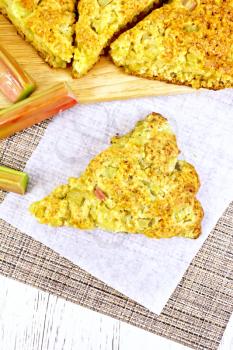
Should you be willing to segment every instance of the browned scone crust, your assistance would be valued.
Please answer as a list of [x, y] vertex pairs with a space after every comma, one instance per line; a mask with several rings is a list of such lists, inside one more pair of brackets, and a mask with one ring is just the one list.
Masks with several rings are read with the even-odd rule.
[[120, 36], [116, 41], [112, 43], [110, 53], [113, 60], [116, 65], [124, 68], [127, 73], [152, 79], [190, 86], [197, 88], [203, 87], [216, 90], [233, 86], [233, 4], [232, 0], [175, 0], [170, 3], [154, 11], [134, 27]]
[[105, 47], [109, 45], [114, 36], [125, 28], [126, 26], [135, 21], [143, 14], [147, 14], [152, 8], [159, 5], [159, 0], [80, 0], [78, 3], [78, 12], [79, 16], [75, 31], [76, 40], [73, 67], [73, 74], [75, 77], [79, 77], [87, 73], [99, 59]]
[[14, 25], [21, 36], [33, 45], [40, 55], [53, 67], [66, 67], [67, 63], [71, 62], [73, 55], [73, 40], [75, 16], [75, 0], [0, 0], [0, 12], [6, 16]]
[[79, 178], [70, 178], [67, 184], [58, 187], [50, 194], [38, 202], [32, 204], [30, 210], [40, 223], [56, 226], [69, 226], [82, 229], [93, 229], [98, 227], [113, 232], [140, 233], [152, 238], [167, 238], [175, 236], [190, 238], [197, 238], [201, 231], [201, 224], [203, 216], [203, 210], [200, 203], [196, 198], [200, 183], [197, 173], [194, 167], [186, 161], [177, 159], [179, 152], [175, 136], [165, 118], [156, 113], [152, 113], [143, 120], [138, 122], [133, 130], [125, 135], [112, 138], [111, 145], [92, 160]]

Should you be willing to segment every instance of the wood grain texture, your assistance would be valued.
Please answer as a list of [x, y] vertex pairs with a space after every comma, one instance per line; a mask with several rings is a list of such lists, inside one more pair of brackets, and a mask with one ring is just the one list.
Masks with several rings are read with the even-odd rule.
[[0, 349], [3, 350], [131, 350], [188, 350], [189, 348], [156, 335], [147, 332], [143, 330], [106, 316], [71, 303], [45, 292], [40, 291], [32, 287], [4, 277], [0, 275]]
[[[188, 350], [189, 348], [138, 328], [66, 301], [62, 299], [32, 287], [10, 279], [0, 276], [0, 349], [5, 350], [106, 350]], [[233, 315], [232, 315], [221, 342], [218, 350], [233, 350]]]
[[[87, 103], [149, 96], [153, 96], [175, 94], [186, 93], [193, 90], [187, 87], [174, 85], [135, 77], [126, 74], [112, 63], [108, 57], [102, 57], [95, 67], [85, 77], [78, 79], [72, 79], [70, 69], [51, 69], [39, 56], [32, 46], [24, 41], [16, 32], [15, 28], [0, 14], [0, 42], [18, 61], [38, 83], [38, 91], [57, 82], [66, 81], [70, 84], [77, 96], [80, 103]], [[7, 101], [0, 95], [0, 107], [6, 106]]]

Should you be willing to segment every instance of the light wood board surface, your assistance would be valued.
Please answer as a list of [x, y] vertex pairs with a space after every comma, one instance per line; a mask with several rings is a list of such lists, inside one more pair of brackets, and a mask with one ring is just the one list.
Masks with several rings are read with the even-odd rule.
[[[0, 349], [3, 350], [132, 350], [192, 350], [187, 347], [143, 330], [77, 305], [71, 303], [50, 294], [29, 286], [2, 276], [0, 276]], [[218, 350], [233, 350], [233, 315], [232, 315], [221, 342]]]
[[[13, 25], [0, 14], [0, 42], [18, 61], [38, 83], [38, 91], [57, 82], [64, 81], [68, 81], [76, 94], [80, 103], [86, 103], [106, 101], [119, 99], [136, 98], [146, 96], [153, 96], [186, 93], [193, 90], [187, 87], [174, 85], [146, 79], [139, 78], [125, 74], [122, 69], [115, 67], [108, 57], [103, 57], [89, 73], [85, 77], [78, 79], [72, 79], [70, 69], [51, 69], [39, 56], [34, 48], [23, 40], [17, 33]], [[0, 94], [0, 107], [6, 106], [6, 101]]]
[[189, 350], [189, 348], [156, 335], [114, 319], [71, 303], [45, 292], [2, 276], [0, 276], [0, 349], [3, 350], [143, 350]]

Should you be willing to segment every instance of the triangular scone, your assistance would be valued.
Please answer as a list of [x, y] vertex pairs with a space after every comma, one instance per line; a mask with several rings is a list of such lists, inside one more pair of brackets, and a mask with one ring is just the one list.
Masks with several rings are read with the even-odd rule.
[[141, 233], [151, 237], [159, 238], [177, 236], [192, 238], [198, 237], [201, 231], [201, 224], [203, 213], [201, 205], [195, 196], [199, 188], [199, 181], [198, 176], [193, 166], [186, 162], [177, 160], [179, 152], [175, 137], [166, 119], [155, 113], [151, 113], [145, 120], [138, 122], [132, 132], [120, 137], [114, 137], [111, 142], [111, 146], [94, 158], [79, 178], [70, 178], [68, 184], [60, 186], [44, 199], [31, 205], [30, 210], [40, 223], [56, 226], [69, 226], [82, 229], [90, 229], [99, 228], [115, 232]]
[[45, 60], [53, 67], [66, 67], [67, 63], [71, 62], [73, 55], [73, 40], [75, 16], [75, 0], [0, 0], [0, 11], [7, 16], [17, 29], [19, 33], [25, 37], [25, 39], [31, 43]]
[[78, 3], [78, 12], [79, 16], [78, 21], [76, 24], [76, 40], [73, 67], [73, 74], [75, 77], [79, 77], [87, 73], [90, 68], [97, 62], [104, 48], [109, 44], [113, 37], [115, 35], [127, 25], [135, 20], [139, 15], [148, 13], [155, 5], [159, 3], [159, 0], [80, 0]]
[[117, 66], [122, 66], [128, 73], [149, 78], [156, 79], [178, 84], [190, 85], [195, 88], [203, 87], [213, 89], [219, 89], [233, 86], [233, 4], [232, 0], [176, 0], [154, 11], [132, 29], [122, 34], [111, 46], [111, 57]]

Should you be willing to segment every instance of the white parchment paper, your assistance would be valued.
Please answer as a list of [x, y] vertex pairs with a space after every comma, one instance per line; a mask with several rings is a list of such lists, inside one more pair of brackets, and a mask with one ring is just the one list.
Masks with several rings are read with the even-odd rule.
[[[9, 193], [0, 207], [0, 217], [19, 229], [51, 248], [116, 289], [158, 314], [160, 313], [197, 252], [223, 212], [233, 198], [233, 89], [219, 92], [197, 92], [189, 95], [185, 95], [142, 99], [82, 106], [78, 106], [56, 117], [50, 124], [43, 138], [24, 169], [30, 174], [30, 183], [28, 192], [24, 197]], [[181, 157], [194, 164], [200, 176], [202, 185], [198, 195], [205, 211], [202, 235], [196, 240], [177, 238], [156, 240], [137, 235], [115, 234], [99, 230], [83, 231], [66, 228], [53, 228], [38, 224], [28, 212], [28, 208], [31, 203], [45, 196], [56, 186], [66, 182], [69, 176], [79, 176], [93, 156], [108, 146], [110, 137], [117, 133], [125, 133], [134, 127], [136, 121], [143, 118], [152, 111], [159, 112], [168, 118], [177, 136], [179, 146], [182, 151]]]

